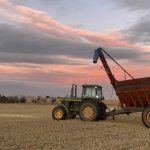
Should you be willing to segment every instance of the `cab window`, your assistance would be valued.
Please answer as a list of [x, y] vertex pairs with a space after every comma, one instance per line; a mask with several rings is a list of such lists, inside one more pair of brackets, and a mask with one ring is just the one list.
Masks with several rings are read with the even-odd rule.
[[97, 95], [100, 99], [102, 96], [102, 90], [99, 88], [97, 88], [96, 93], [96, 97]]
[[95, 97], [95, 88], [86, 88], [85, 95], [87, 97]]

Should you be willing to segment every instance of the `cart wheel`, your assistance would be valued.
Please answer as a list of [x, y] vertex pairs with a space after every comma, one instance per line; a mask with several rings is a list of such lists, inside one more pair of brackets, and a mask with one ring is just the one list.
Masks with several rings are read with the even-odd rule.
[[56, 106], [52, 111], [52, 116], [54, 120], [62, 120], [66, 119], [67, 115], [65, 108], [62, 106]]
[[142, 115], [142, 120], [144, 125], [148, 128], [150, 128], [150, 107], [147, 107], [143, 110]]

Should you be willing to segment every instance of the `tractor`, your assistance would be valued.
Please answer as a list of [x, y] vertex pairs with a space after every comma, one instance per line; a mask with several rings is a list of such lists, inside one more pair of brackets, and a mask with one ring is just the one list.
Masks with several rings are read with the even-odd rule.
[[77, 85], [72, 84], [71, 92], [71, 96], [69, 97], [59, 98], [60, 104], [53, 109], [52, 112], [52, 116], [54, 120], [63, 120], [71, 118], [73, 119], [74, 118], [78, 115], [79, 115], [80, 119], [84, 121], [95, 121], [100, 119], [103, 120], [106, 118], [105, 112], [107, 108], [107, 106], [101, 101], [105, 99], [104, 98], [102, 92], [102, 87], [98, 85], [82, 85], [82, 95], [79, 99], [79, 97], [77, 97]]

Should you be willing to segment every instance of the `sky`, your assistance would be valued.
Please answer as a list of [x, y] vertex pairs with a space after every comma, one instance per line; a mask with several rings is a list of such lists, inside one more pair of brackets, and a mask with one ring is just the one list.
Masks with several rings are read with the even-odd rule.
[[[148, 77], [150, 73], [150, 5], [150, 1], [144, 0], [106, 0], [95, 0], [91, 1], [85, 0], [77, 0], [75, 1], [69, 0], [5, 0], [0, 0], [0, 83], [0, 93], [3, 95], [20, 95], [65, 96], [70, 94], [70, 88], [72, 83], [79, 85], [79, 91], [82, 84], [98, 84], [103, 86], [104, 96], [109, 99], [111, 98], [115, 98], [115, 93], [112, 94], [112, 87], [100, 61], [96, 65], [92, 63], [93, 50], [101, 46], [109, 53], [135, 78]], [[108, 59], [111, 69], [117, 80], [124, 80], [124, 73]]]

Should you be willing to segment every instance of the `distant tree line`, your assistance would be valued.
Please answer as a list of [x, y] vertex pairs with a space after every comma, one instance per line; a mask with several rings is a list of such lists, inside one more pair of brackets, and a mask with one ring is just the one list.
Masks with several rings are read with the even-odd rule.
[[44, 97], [40, 96], [38, 96], [32, 99], [33, 104], [34, 103], [55, 103], [56, 102], [56, 98], [48, 96]]
[[20, 98], [17, 96], [10, 96], [0, 95], [0, 103], [26, 103], [26, 97], [25, 96], [21, 96]]
[[45, 97], [39, 96], [35, 97], [27, 96], [28, 97], [24, 96], [19, 97], [17, 96], [9, 96], [1, 95], [0, 93], [0, 103], [27, 103], [25, 102], [34, 103], [55, 103], [56, 102], [56, 98], [51, 97], [47, 96]]

